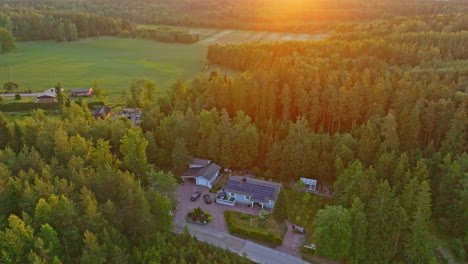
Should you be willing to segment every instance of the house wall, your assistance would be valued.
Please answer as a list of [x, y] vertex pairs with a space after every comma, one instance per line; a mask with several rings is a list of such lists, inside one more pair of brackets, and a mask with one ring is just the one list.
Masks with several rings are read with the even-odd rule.
[[205, 186], [209, 188], [211, 188], [211, 184], [210, 181], [209, 181], [206, 179], [202, 177], [197, 177], [196, 180], [196, 185], [200, 185]]
[[219, 175], [219, 171], [217, 172], [216, 173], [214, 177], [212, 177], [212, 179], [210, 180], [210, 184], [213, 184], [215, 180], [216, 180]]
[[[253, 202], [249, 199], [246, 199], [245, 195], [241, 194], [232, 193], [228, 192], [227, 195], [231, 197], [235, 197], [236, 201], [237, 202], [246, 204], [250, 204]], [[270, 203], [264, 203], [264, 207], [269, 208], [274, 208], [275, 202], [275, 201], [270, 200]]]

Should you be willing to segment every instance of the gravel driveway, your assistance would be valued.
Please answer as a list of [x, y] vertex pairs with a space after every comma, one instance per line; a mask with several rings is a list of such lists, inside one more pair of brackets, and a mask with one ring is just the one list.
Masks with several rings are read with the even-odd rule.
[[[204, 211], [208, 211], [212, 215], [213, 219], [208, 225], [199, 227], [208, 230], [216, 230], [216, 231], [228, 233], [228, 231], [224, 217], [224, 211], [227, 210], [237, 211], [250, 214], [258, 215], [260, 208], [251, 208], [246, 205], [237, 203], [235, 206], [230, 206], [216, 203], [208, 204], [204, 203], [203, 195], [209, 194], [214, 202], [216, 194], [210, 193], [208, 187], [197, 186], [193, 183], [188, 181], [178, 186], [177, 193], [179, 203], [175, 211], [174, 220], [175, 226], [182, 227], [187, 223], [185, 220], [185, 216], [196, 207], [201, 207]], [[195, 191], [200, 191], [202, 194], [200, 198], [196, 201], [191, 201], [190, 198]]]

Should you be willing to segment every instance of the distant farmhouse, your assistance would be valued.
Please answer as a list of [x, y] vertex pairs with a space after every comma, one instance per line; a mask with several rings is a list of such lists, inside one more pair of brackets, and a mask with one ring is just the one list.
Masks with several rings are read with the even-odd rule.
[[71, 92], [71, 96], [74, 97], [89, 97], [93, 95], [93, 89], [91, 88], [86, 88], [84, 89], [72, 89]]
[[35, 102], [38, 103], [46, 103], [57, 102], [57, 100], [55, 96], [49, 95], [40, 95], [42, 96], [38, 96]]
[[111, 116], [111, 108], [106, 106], [101, 106], [94, 111], [92, 115], [97, 119], [100, 118], [100, 119], [104, 119]]
[[282, 185], [278, 183], [262, 180], [252, 178], [248, 178], [240, 176], [231, 176], [224, 187], [222, 192], [218, 193], [217, 203], [225, 204], [233, 206], [237, 203], [247, 204], [253, 207], [255, 205], [261, 206], [261, 208], [274, 208], [276, 201]]
[[116, 115], [112, 117], [113, 120], [118, 118], [120, 117], [124, 117], [130, 120], [133, 125], [135, 126], [139, 126], [142, 121], [141, 118], [141, 113], [142, 115], [141, 109], [137, 108], [124, 108], [116, 114]]
[[219, 170], [220, 172], [221, 167], [210, 160], [201, 159], [197, 158], [193, 158], [188, 170], [185, 171], [181, 177], [184, 180], [195, 180], [195, 185], [207, 186], [205, 187], [211, 188], [213, 183], [219, 175]]

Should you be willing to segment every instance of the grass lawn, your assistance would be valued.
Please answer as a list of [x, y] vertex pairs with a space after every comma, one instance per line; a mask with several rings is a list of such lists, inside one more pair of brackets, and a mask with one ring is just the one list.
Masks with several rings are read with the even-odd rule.
[[251, 231], [255, 230], [267, 233], [272, 233], [282, 238], [285, 234], [287, 230], [287, 227], [285, 223], [278, 224], [271, 215], [267, 219], [262, 225], [262, 223], [258, 215], [253, 215], [234, 211], [230, 211], [233, 218], [233, 223], [237, 226], [243, 229]]
[[131, 81], [140, 78], [147, 78], [155, 81], [159, 88], [164, 89], [170, 86], [173, 80], [182, 77], [188, 81], [196, 76], [204, 67], [206, 60], [206, 47], [201, 45], [171, 44], [145, 40], [128, 39], [110, 37], [90, 38], [78, 42], [66, 43], [59, 43], [51, 41], [18, 42], [16, 54], [0, 54], [0, 82], [12, 81], [20, 84], [20, 90], [42, 91], [53, 86], [57, 82], [61, 82], [63, 88], [67, 90], [75, 88], [87, 88], [91, 86], [94, 80], [98, 81], [104, 89], [118, 94], [123, 90], [129, 88]]

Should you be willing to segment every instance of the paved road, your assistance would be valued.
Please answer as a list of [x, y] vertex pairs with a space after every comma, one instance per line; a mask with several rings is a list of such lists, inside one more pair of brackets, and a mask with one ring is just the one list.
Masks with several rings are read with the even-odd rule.
[[[44, 95], [53, 96], [55, 97], [55, 89], [53, 88], [49, 88], [43, 92], [35, 93], [19, 93], [22, 97], [36, 97]], [[17, 93], [3, 93], [5, 94], [0, 94], [0, 96], [9, 97], [14, 97]]]
[[[227, 248], [231, 251], [240, 254], [246, 253], [248, 258], [256, 262], [263, 264], [302, 264], [309, 263], [299, 258], [249, 241], [235, 237], [225, 233], [213, 230], [208, 230], [193, 224], [186, 223], [191, 234], [196, 236], [200, 241], [204, 241], [222, 248]], [[177, 225], [174, 232], [181, 233], [184, 227], [178, 226]]]

